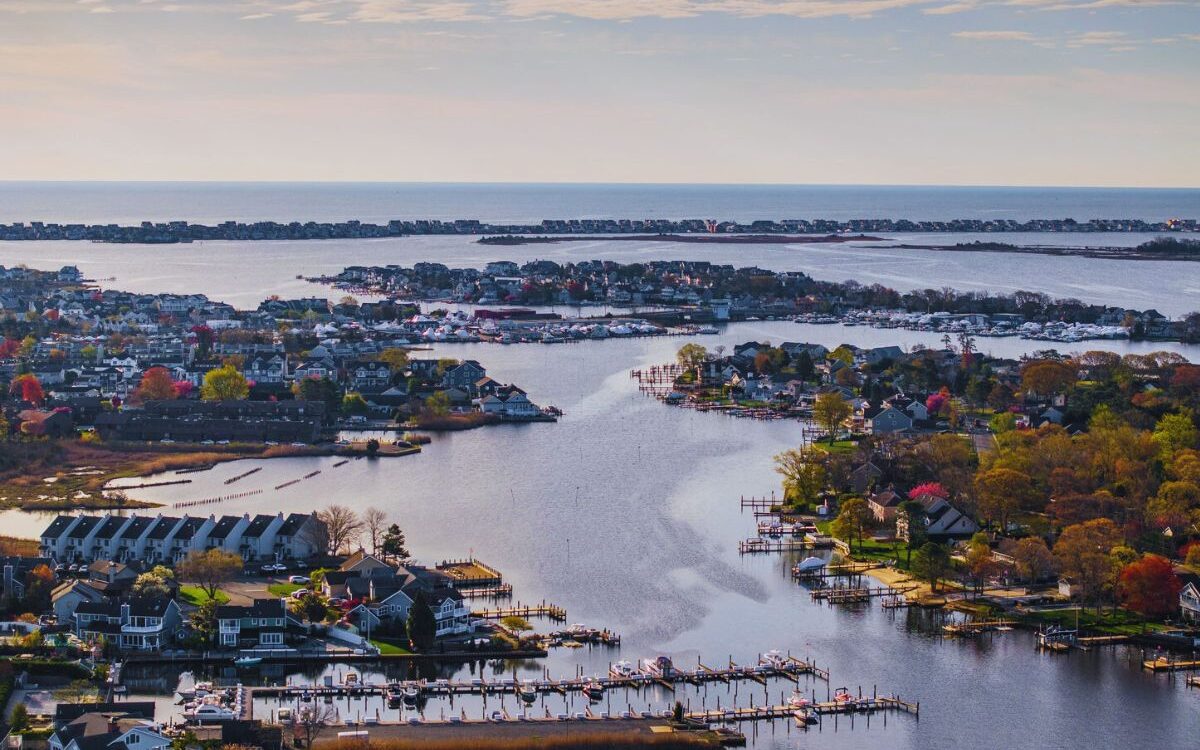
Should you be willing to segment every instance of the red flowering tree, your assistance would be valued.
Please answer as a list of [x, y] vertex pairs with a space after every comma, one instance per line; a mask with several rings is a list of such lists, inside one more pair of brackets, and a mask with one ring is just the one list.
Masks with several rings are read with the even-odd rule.
[[940, 482], [927, 482], [915, 486], [908, 492], [910, 499], [915, 499], [924, 495], [933, 495], [945, 499], [949, 498], [949, 493]]
[[10, 385], [10, 395], [35, 405], [41, 405], [45, 399], [45, 393], [39, 380], [33, 374], [22, 374], [13, 379]]
[[18, 339], [7, 338], [0, 342], [0, 359], [6, 359], [14, 357], [20, 349], [21, 343]]
[[1120, 573], [1118, 591], [1125, 606], [1129, 609], [1147, 617], [1163, 617], [1177, 610], [1179, 606], [1178, 597], [1182, 584], [1170, 561], [1158, 555], [1146, 554], [1141, 559], [1126, 566]]
[[175, 398], [176, 394], [175, 384], [166, 368], [160, 366], [150, 368], [144, 372], [138, 387], [133, 395], [133, 401], [140, 403], [168, 400]]

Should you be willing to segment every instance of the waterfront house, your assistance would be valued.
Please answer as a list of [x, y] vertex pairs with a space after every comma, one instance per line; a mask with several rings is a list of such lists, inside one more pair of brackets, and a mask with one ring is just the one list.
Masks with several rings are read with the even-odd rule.
[[1200, 624], [1200, 577], [1193, 574], [1179, 574], [1184, 583], [1179, 595], [1179, 600], [1181, 619], [1186, 622], [1194, 624]]
[[881, 491], [870, 495], [868, 499], [868, 505], [877, 523], [886, 523], [894, 521], [897, 515], [899, 508], [904, 503], [904, 498], [892, 488], [889, 487]]
[[285, 599], [254, 599], [252, 604], [239, 606], [229, 605], [219, 606], [215, 612], [218, 625], [217, 645], [227, 648], [283, 648], [288, 617]]
[[384, 391], [390, 386], [393, 373], [389, 364], [385, 362], [372, 360], [350, 362], [346, 367], [347, 377], [347, 386], [349, 390], [361, 393], [376, 393]]
[[486, 369], [478, 362], [474, 360], [466, 360], [447, 370], [443, 377], [443, 384], [448, 387], [459, 388], [470, 393], [475, 383], [486, 376]]
[[876, 435], [891, 434], [912, 430], [913, 424], [913, 418], [908, 414], [891, 406], [876, 410], [869, 409], [864, 412], [866, 422], [870, 427], [871, 433]]
[[48, 750], [166, 750], [172, 746], [173, 740], [162, 733], [159, 725], [153, 722], [153, 708], [148, 711], [125, 711], [127, 703], [104, 705], [95, 704], [77, 704], [89, 709], [67, 722], [57, 722], [54, 730], [47, 741]]
[[82, 602], [75, 609], [74, 616], [76, 635], [85, 642], [93, 643], [102, 639], [123, 650], [159, 650], [173, 641], [182, 623], [182, 617], [178, 604], [172, 599], [150, 600], [126, 602]]
[[[926, 493], [912, 499], [922, 504], [924, 508], [923, 520], [927, 537], [937, 540], [968, 538], [979, 530], [978, 523], [963, 513], [946, 499], [934, 494]], [[908, 519], [906, 514], [897, 513], [895, 517], [898, 537], [908, 540]]]
[[82, 580], [71, 580], [61, 583], [55, 587], [51, 594], [51, 608], [59, 623], [71, 623], [74, 619], [74, 613], [79, 605], [86, 602], [96, 604], [107, 601], [104, 593], [90, 583]]

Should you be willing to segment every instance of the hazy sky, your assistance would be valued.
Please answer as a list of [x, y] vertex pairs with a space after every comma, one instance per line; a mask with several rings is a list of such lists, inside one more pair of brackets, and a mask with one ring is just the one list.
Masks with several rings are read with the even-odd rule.
[[720, 182], [1167, 186], [1200, 186], [1200, 0], [14, 0], [0, 0], [0, 179], [129, 179]]

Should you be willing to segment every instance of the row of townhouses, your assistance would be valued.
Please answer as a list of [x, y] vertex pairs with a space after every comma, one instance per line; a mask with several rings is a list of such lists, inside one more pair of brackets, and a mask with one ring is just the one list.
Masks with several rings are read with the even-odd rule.
[[275, 515], [182, 517], [129, 515], [79, 516], [59, 515], [43, 532], [40, 539], [40, 554], [67, 563], [109, 560], [120, 562], [139, 561], [147, 565], [177, 563], [191, 552], [218, 548], [237, 553], [248, 563], [269, 561], [306, 560], [324, 552], [327, 528], [314, 514], [293, 513], [285, 516], [282, 512]]

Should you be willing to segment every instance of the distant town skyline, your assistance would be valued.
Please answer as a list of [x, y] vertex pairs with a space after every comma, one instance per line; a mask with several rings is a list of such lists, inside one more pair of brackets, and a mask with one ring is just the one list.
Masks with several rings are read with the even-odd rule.
[[1193, 0], [361, 0], [0, 0], [1, 180], [171, 180], [807, 184], [1197, 187], [1200, 166], [1200, 2]]

